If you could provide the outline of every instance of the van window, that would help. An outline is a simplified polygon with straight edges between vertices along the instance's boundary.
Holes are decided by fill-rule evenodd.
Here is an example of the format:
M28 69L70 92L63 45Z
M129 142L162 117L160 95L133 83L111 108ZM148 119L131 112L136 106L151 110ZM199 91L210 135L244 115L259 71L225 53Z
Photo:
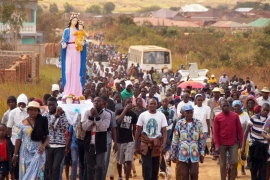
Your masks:
M146 64L170 64L170 54L169 52L159 51L151 51L149 52L144 52L143 59L143 63Z

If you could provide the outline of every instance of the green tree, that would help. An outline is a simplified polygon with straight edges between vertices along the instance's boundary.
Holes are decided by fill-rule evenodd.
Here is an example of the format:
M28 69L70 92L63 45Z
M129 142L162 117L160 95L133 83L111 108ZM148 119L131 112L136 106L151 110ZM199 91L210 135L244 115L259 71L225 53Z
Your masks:
M61 39L61 35L57 35L55 31L56 28L64 28L66 24L63 24L61 14L54 14L49 12L46 12L42 13L38 13L37 16L37 22L40 22L38 23L37 24L37 28L36 26L37 31L41 31L44 32L46 39L45 41L48 42L56 42L60 40Z
M49 11L52 13L57 13L59 11L58 8L57 4L55 3L51 4L50 3Z
M88 13L101 14L101 7L98 5L92 5L88 7L86 7L88 8L84 11Z
M111 13L115 8L115 4L111 2L108 2L104 4L103 7L104 13L107 14Z
M119 24L130 25L135 25L134 21L133 23L133 18L125 15L123 15L125 14L121 15L118 17L116 22Z
M168 9L175 11L179 11L181 7L171 7Z
M70 13L70 12L74 11L74 6L73 8L72 4L69 4L67 1L63 6L65 10L66 13Z
M37 9L37 13L43 13L43 9L42 6L38 5Z
M17 48L17 38L19 34L20 30L23 26L23 22L26 18L26 14L25 12L26 6L29 0L2 0L0 6L0 22L9 26L9 30L7 29L5 33L9 33L11 37L11 43L13 50L16 50Z
M228 5L224 4L219 4L216 8L219 10L225 11L223 10L228 10Z
M145 12L156 11L160 9L160 6L154 5L152 6L141 8L138 12L144 13L142 12Z

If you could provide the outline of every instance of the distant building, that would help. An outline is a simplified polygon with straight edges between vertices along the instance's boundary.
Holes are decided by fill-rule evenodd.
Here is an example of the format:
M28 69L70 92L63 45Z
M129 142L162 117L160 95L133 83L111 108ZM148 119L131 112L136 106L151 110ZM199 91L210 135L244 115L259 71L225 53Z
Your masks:
M262 28L268 26L270 23L270 18L260 18L256 20L247 24L249 27L258 28Z
M186 5L180 8L179 12L180 12L185 16L192 16L192 15L208 11L208 8L205 7L199 4L189 4L191 5Z
M23 27L20 29L19 33L18 44L38 44L43 43L44 39L43 38L43 33L39 32L36 31L36 18L37 4L37 0L29 0L28 5L27 3L25 11L26 15L26 19L23 23ZM10 34L8 31L10 30L10 28L8 24L4 24L0 22L0 33L1 35L2 33L3 37L7 39L8 42L10 42ZM3 32L7 32L4 36L3 34Z
M201 26L192 22L186 21L179 21L171 20L166 18L162 18L146 17L136 17L134 18L133 19L134 23L136 23L138 25L142 25L146 24L159 27L164 26L170 27L171 26L183 28L191 27L194 28L198 28Z
M253 10L253 8L239 8L235 9L235 13L236 12L240 13L246 16L256 16L256 15Z

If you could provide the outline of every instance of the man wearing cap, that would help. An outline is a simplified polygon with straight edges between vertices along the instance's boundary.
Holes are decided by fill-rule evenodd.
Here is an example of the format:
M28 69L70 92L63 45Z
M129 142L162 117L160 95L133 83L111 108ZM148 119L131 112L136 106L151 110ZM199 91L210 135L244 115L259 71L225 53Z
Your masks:
M214 138L215 150L218 155L219 153L220 161L220 172L221 180L226 180L226 168L227 152L229 152L230 156L230 167L231 165L230 179L235 179L237 170L238 158L238 149L239 147L238 140L241 145L243 141L243 132L242 128L238 114L234 113L235 112L230 111L230 107L229 102L225 99L220 100L220 105L222 109L222 112L217 115L214 120Z
M60 88L58 84L57 84L53 84L52 87L52 97L56 97L54 98L58 99L62 96L59 94Z
M126 98L132 98L134 94L134 91L133 93L132 88L133 86L131 81L125 81L125 85L126 87L121 93L122 100L124 100Z
M16 97L12 96L9 96L7 100L7 105L8 103L9 108L4 114L2 118L1 123L6 124L7 124L10 111L14 109L15 107L16 109L17 103Z
M270 92L268 88L269 87L263 87L262 91L261 89L262 96L258 98L257 99L258 105L262 106L264 103L270 104L269 92Z
M217 81L214 75L213 73L208 81L208 85L209 84L217 83Z
M19 122L28 117L28 115L26 111L26 106L28 103L28 99L26 95L24 94L20 94L17 99L17 108L14 109L10 111L8 118L7 126L8 130L7 133L10 138L11 136L11 140L14 146L15 146L15 142L17 134L17 128L16 126ZM13 171L13 175L14 179L19 179L19 167L18 165L14 167Z
M167 79L168 78L162 78L161 83L160 87L159 85L160 91L160 93L164 95L166 94L167 86L169 83Z
M229 82L229 79L227 75L226 77L226 73L222 73L224 74L220 77L219 82L220 84L223 83Z
M183 101L180 102L177 107L177 112L178 118L180 118L182 114L182 108L187 105L191 105L192 107L193 103L190 101L190 96L189 94L185 92L184 94L183 92L182 99Z
M199 168L199 160L202 164L204 161L204 154L206 142L205 136L203 134L203 127L201 121L193 117L193 108L190 104L183 107L185 117L177 122L174 129L171 148L171 158L174 163L178 162L180 166L181 177L176 177L176 179L187 180L191 179L192 180L198 180Z

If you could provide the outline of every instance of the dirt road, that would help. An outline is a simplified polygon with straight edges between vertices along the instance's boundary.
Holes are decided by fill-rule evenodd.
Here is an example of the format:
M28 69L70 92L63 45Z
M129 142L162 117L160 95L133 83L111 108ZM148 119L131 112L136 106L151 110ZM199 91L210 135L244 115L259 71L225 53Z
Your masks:
M213 161L211 156L206 156L205 158L205 162L202 164L200 164L199 171L199 180L218 180L220 179L219 166L218 164L217 166L217 161ZM130 179L135 179L142 180L142 173L141 166L138 162L136 159L135 164L138 177L132 178ZM248 175L241 175L241 173L239 170L238 173L239 175L237 179L246 180L250 180L250 171L248 170L246 170L246 174ZM176 165L172 164L172 173L171 180L175 180L175 166ZM118 178L117 172L115 172L115 180L119 179ZM110 179L108 178L107 178L108 180ZM160 177L159 179L161 179Z

